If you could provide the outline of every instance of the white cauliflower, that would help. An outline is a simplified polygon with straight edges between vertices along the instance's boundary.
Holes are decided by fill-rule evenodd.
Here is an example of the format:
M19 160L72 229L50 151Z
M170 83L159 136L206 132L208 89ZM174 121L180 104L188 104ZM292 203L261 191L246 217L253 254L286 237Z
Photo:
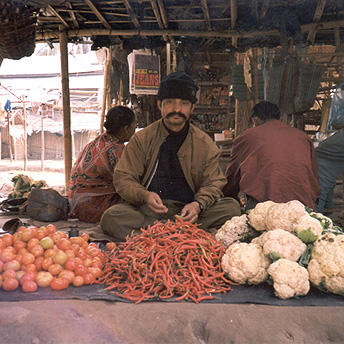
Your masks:
M247 224L248 218L246 214L239 216L234 216L229 220L225 222L223 226L219 229L215 235L215 238L227 248L228 247L235 242L239 241L243 241L247 238L251 238L255 235L255 231Z
M324 229L330 229L334 227L332 219L326 216L321 213L312 212L311 211L310 216L314 217L319 220Z
M295 223L297 223L298 219L304 215L308 214L304 205L300 201L295 200L284 203L277 203L273 205L268 209L267 214L265 220L266 230L283 229L289 232L293 232Z
M263 231L266 229L265 226L265 219L267 212L272 205L276 204L275 202L271 201L266 201L264 202L258 203L249 213L248 217L250 225L257 231Z
M266 256L273 260L281 258L287 259L293 261L297 261L304 252L306 251L307 247L302 241L293 234L284 230L280 229L276 229L264 233L254 241L262 245L263 252Z
M271 277L273 281L273 285L275 292L276 296L282 299L287 299L296 296L302 296L308 293L310 288L309 277L307 270L296 262L286 259L280 259L270 265L268 269L268 273Z
M254 243L233 243L226 251L221 260L221 265L223 270L231 280L240 284L259 284L264 282L268 277L267 269L271 262L263 253L261 246Z
M332 233L326 233L318 237L318 238L314 243L314 246L311 255L311 259L307 267L309 274L311 283L318 287L320 289L328 291L336 294L340 294L344 295L344 235L336 235Z
M302 216L294 226L294 230L296 234L303 242L308 243L312 243L317 239L319 235L321 235L324 229L320 221L317 219L308 214L307 214L303 216Z

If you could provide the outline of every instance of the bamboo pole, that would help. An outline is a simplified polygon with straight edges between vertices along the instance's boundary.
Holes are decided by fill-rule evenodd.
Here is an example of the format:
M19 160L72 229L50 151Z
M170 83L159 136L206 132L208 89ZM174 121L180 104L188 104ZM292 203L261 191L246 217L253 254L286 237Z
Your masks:
M64 27L60 25L60 31L59 35L60 45L61 69L62 93L63 110L64 146L65 177L65 188L67 193L70 176L72 165L71 133L70 103L69 83L68 60L68 41L66 32Z
M24 130L24 171L27 171L27 132L26 123L27 123L26 108L25 101L23 101L23 112Z
M41 171L44 172L44 168L45 152L45 146L44 129L44 117L42 113L41 120Z
M103 89L102 106L101 110L100 127L100 134L104 133L103 132L103 128L105 115L106 109L107 88L107 82L108 64L109 54L109 50L108 48L104 48L106 52L107 55L106 60L104 66L104 80Z
M10 137L10 113L12 112L7 112L7 116L8 132L8 142L9 148L10 162L12 162L13 161L12 154L11 135Z
M166 73L168 76L171 72L171 53L170 44L168 41L166 44Z

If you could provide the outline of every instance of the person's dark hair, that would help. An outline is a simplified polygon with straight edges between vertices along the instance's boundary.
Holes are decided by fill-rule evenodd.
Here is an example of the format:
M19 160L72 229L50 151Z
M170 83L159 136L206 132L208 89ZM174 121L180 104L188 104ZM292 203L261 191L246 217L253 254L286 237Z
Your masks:
M136 118L134 113L130 108L123 106L117 106L109 109L108 114L107 112L106 119L104 125L108 133L113 134L111 135L116 135L116 134L120 128L131 124Z
M279 120L280 118L280 111L277 105L268 101L261 101L253 107L253 108L250 115L250 119L257 117L262 120L266 121L270 119L275 119Z

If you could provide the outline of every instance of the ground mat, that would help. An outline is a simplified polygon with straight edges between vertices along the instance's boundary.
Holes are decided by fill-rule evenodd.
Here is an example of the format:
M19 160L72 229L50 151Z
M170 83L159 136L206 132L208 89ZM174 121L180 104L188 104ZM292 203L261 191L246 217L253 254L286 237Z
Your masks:
M311 288L310 292L306 296L284 300L275 297L273 287L267 284L257 285L259 286L239 285L232 286L232 290L224 294L214 294L214 300L202 300L201 303L243 304L247 303L252 304L260 304L280 306L344 306L344 297L330 293L321 292L315 288ZM0 289L0 301L20 301L77 299L82 300L96 300L111 301L132 302L113 294L110 294L105 290L106 286L97 284L79 287L75 287L71 286L64 290L59 291L55 291L50 288L39 288L35 293L24 293L19 287L17 290L9 292ZM175 297L161 300L156 299L152 299L146 302L158 301L156 302L193 302L191 301L175 301Z

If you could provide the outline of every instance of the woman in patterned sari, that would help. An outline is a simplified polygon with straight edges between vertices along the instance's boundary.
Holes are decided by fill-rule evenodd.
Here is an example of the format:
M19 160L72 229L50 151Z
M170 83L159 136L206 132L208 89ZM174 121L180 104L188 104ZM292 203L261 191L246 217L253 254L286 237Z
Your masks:
M115 191L113 184L113 172L116 165L121 156L126 143L135 132L136 124L136 117L133 111L127 107L121 106L117 106L112 108L108 111L104 125L106 131L87 144L78 157L71 170L71 175L68 187L68 195L70 206L70 216L75 217L84 222L91 223L99 222L103 212L111 206L122 201L120 197Z

